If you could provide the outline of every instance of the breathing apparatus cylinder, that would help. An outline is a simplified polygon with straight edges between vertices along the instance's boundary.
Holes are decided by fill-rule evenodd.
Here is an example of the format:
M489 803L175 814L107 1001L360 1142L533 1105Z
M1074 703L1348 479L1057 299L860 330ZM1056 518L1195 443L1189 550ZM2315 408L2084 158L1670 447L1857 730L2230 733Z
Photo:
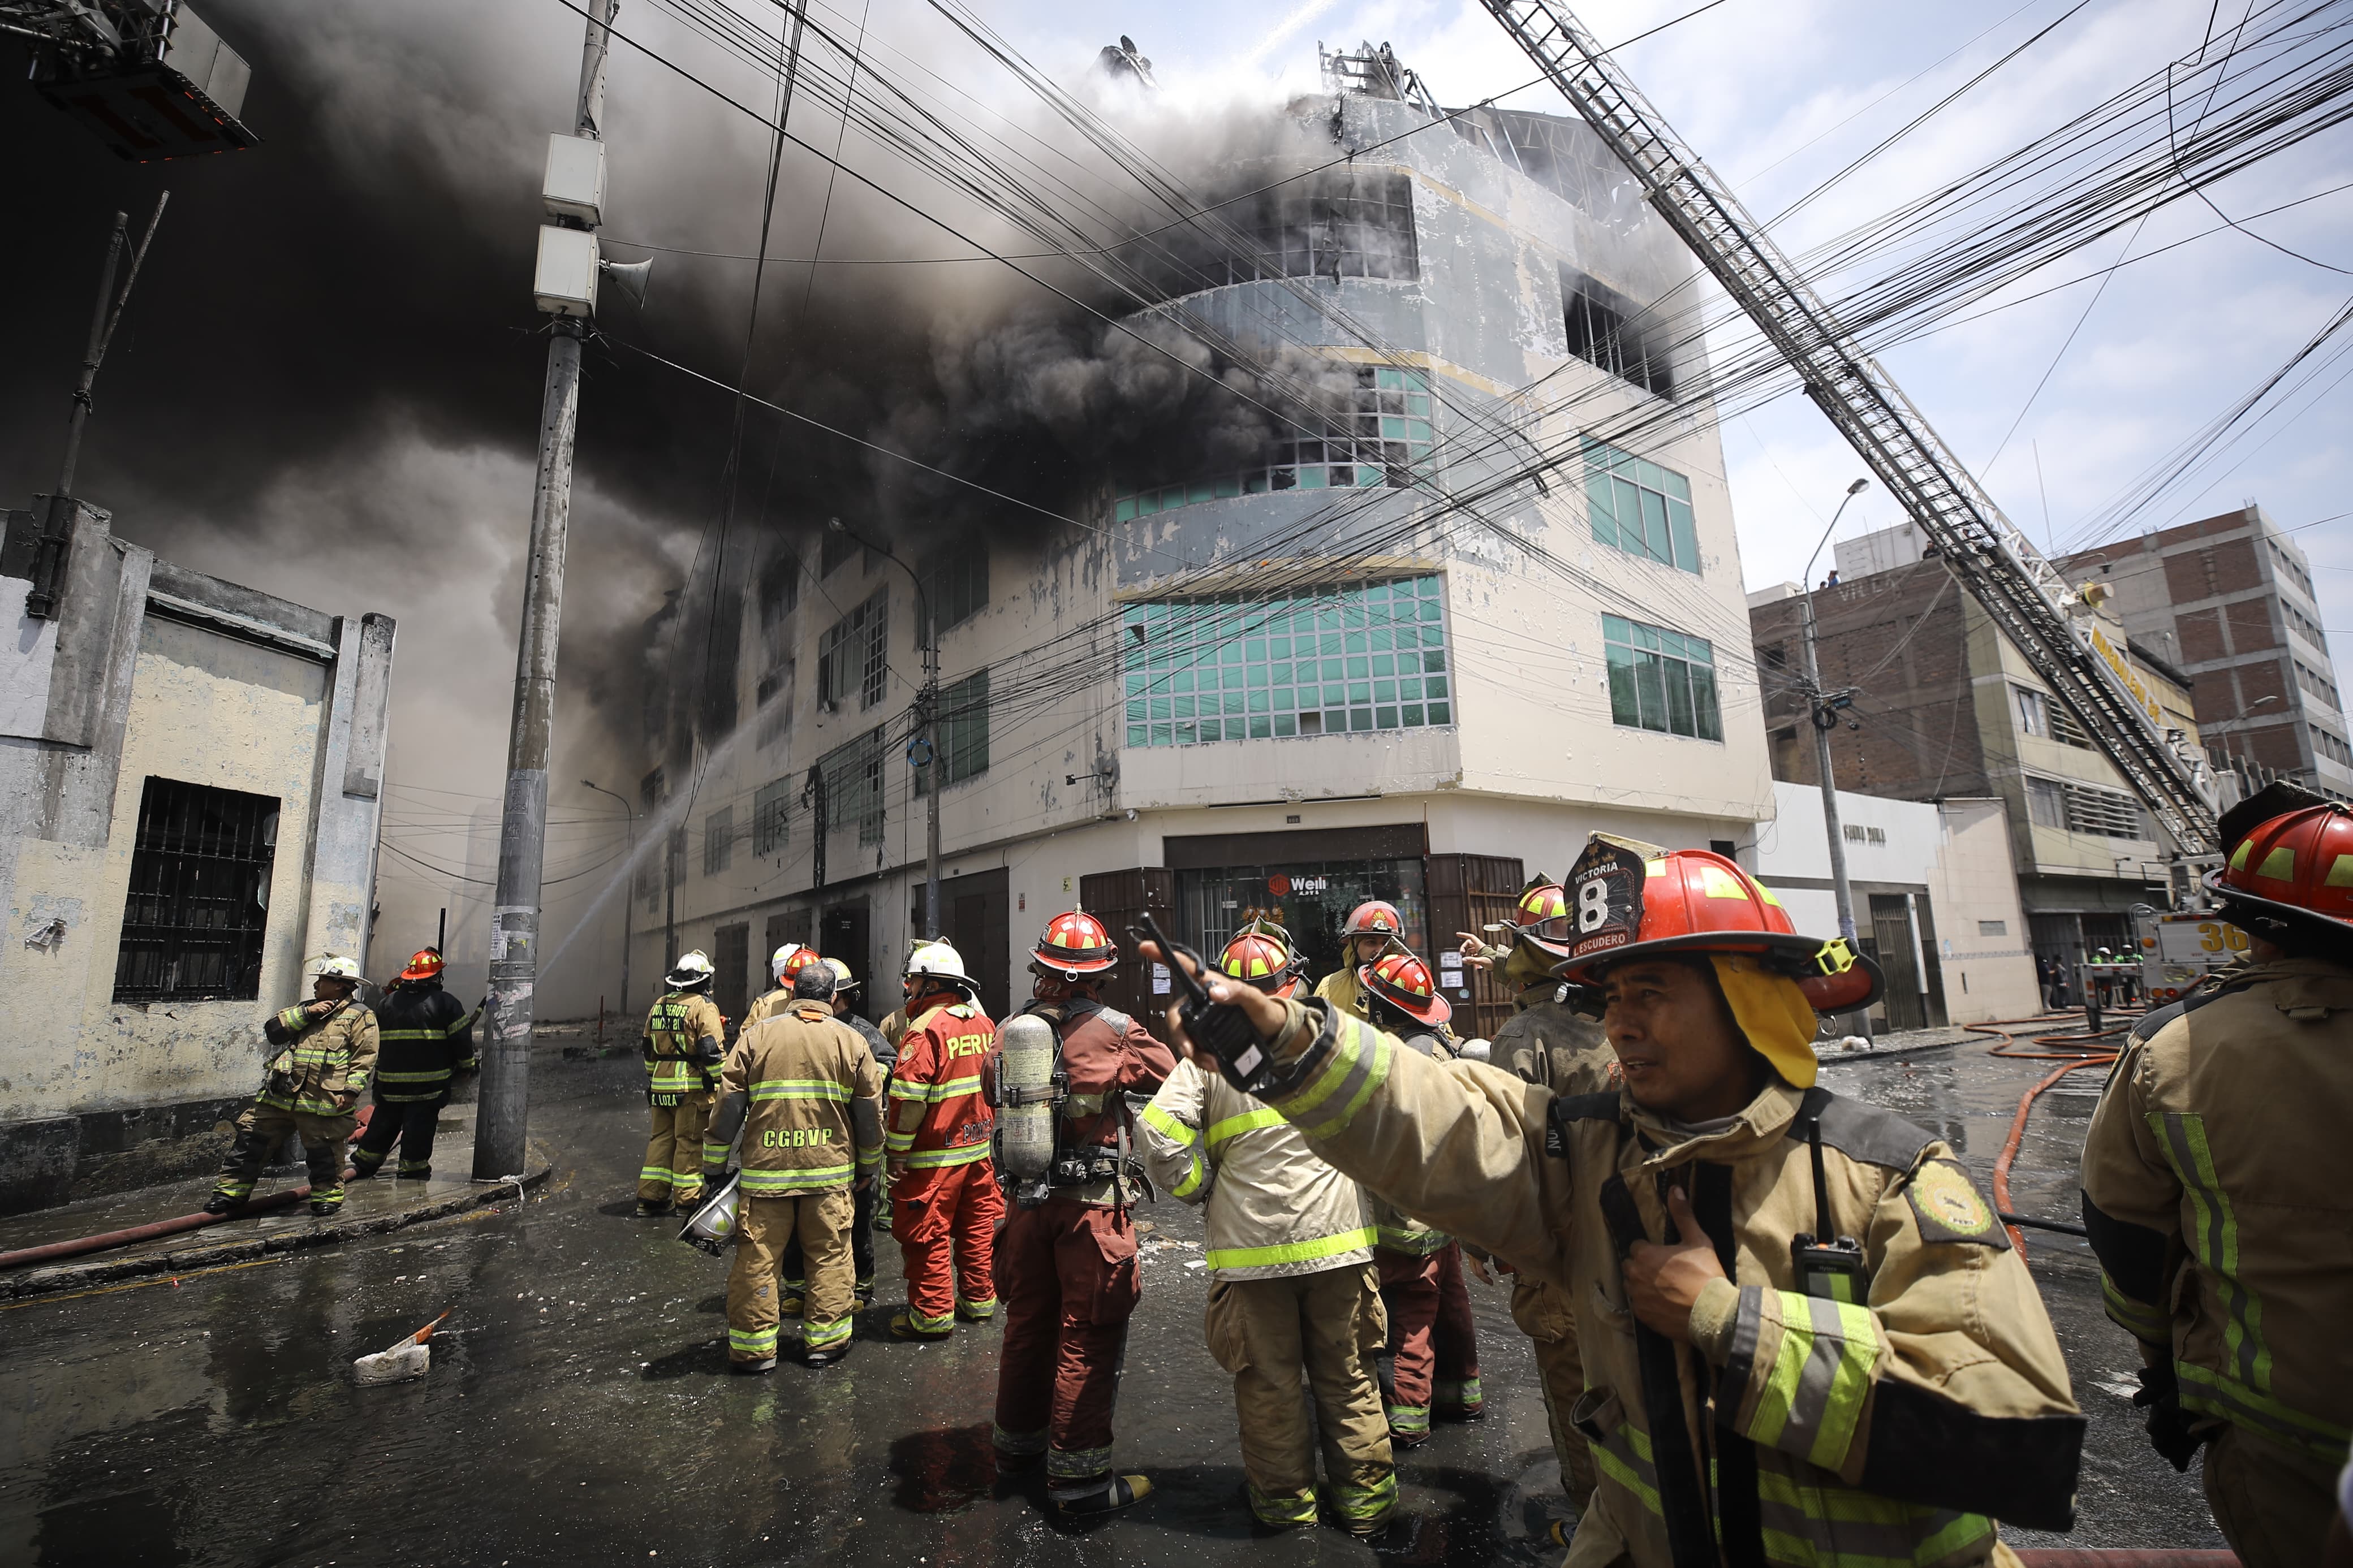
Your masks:
M997 1158L1006 1175L1019 1183L1034 1182L1048 1177L1055 1154L1054 1070L1058 1037L1050 1022L1033 1014L1019 1014L1006 1021L997 1030L999 1058L996 1069Z

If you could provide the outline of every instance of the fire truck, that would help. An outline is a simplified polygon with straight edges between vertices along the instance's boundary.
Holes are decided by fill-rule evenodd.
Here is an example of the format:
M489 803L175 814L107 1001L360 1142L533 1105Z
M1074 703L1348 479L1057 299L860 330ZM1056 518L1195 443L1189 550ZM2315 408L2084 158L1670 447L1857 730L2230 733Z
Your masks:
M2133 912L2134 932L2141 961L2142 988L2149 1006L2160 1006L2184 997L2208 973L2230 963L2246 952L2249 939L2244 931L2211 912L2161 912L2143 905Z

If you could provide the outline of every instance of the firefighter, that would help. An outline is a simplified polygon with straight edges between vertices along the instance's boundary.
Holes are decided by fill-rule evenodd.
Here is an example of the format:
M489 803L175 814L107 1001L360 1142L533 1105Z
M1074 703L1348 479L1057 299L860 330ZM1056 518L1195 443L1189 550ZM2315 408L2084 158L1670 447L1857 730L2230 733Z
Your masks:
M1989 1515L2042 1531L2069 1528L2084 1427L2048 1317L2021 1258L1947 1144L1887 1112L1814 1089L1816 1011L1852 1012L1881 993L1877 966L1837 942L1797 937L1779 902L1726 858L1595 837L1567 884L1577 938L1561 978L1600 987L1625 1085L1618 1094L1556 1097L1479 1063L1440 1063L1324 1005L1277 1001L1213 977L1214 1026L1247 1028L1261 1047L1245 1085L1292 1119L1323 1157L1378 1194L1559 1287L1577 1304L1588 1387L1572 1415L1593 1436L1599 1482L1569 1552L1577 1568L1766 1561L1880 1559L1957 1565L2014 1562Z
M947 1339L958 1319L976 1322L992 1319L997 1307L992 1265L994 1233L1004 1208L990 1162L993 1113L982 1096L981 1071L995 1038L994 1026L976 1003L976 987L955 950L943 940L921 944L909 957L904 979L906 1026L887 1094L891 1118L885 1139L893 1233L901 1245L909 1306L892 1320L892 1334L906 1341Z
M2203 1487L2221 1531L2247 1568L2318 1562L2333 1510L2334 1481L2353 1434L2353 1359L2344 1331L2353 1293L2353 1205L2330 1153L2353 1121L2353 811L2283 782L2223 814L2219 827L2229 858L2205 883L2250 941L2246 963L2221 972L2189 998L2141 1018L2112 1070L2083 1150L2083 1208L2110 1317L2140 1342L2148 1432L2158 1450L2181 1470L2203 1443Z
M1372 1215L1358 1185L1317 1157L1293 1127L1214 1073L1182 1061L1143 1114L1142 1142L1155 1179L1181 1202L1204 1207L1210 1286L1205 1330L1211 1356L1233 1377L1250 1506L1259 1522L1275 1530L1308 1525L1317 1521L1316 1448L1320 1437L1331 1515L1349 1533L1368 1537L1388 1526L1398 1500L1392 1450L1374 1363L1388 1331L1374 1259ZM1255 921L1229 942L1216 961L1221 973L1278 999L1297 995L1302 981L1295 948L1280 926ZM1300 1395L1303 1369L1314 1413Z
M1368 900L1354 909L1344 924L1341 963L1337 968L1316 984L1313 995L1332 1003L1336 1011L1360 1016L1358 971L1392 949L1402 951L1402 917L1395 906L1383 900Z
M357 1124L352 1109L367 1090L379 1051L377 1020L357 996L362 978L357 965L350 957L329 952L313 963L313 998L275 1013L263 1023L265 1038L280 1048L268 1064L265 1088L236 1122L235 1137L204 1213L228 1215L248 1203L258 1174L290 1132L300 1134L311 1179L310 1209L314 1217L337 1214L343 1202L344 1150Z
M664 979L669 991L650 1009L641 1047L647 1068L651 1129L638 1188L638 1215L649 1217L669 1213L673 1204L689 1210L701 1199L701 1153L723 1047L726 1020L707 994L714 974L708 957L697 949L685 953Z
M433 1147L441 1106L448 1100L455 1075L477 1071L471 1031L473 1016L442 986L443 957L429 947L416 952L376 1009L380 1055L374 1079L375 1111L352 1155L348 1179L374 1177L397 1142L401 1152L396 1175L410 1179L429 1179Z
M874 1026L850 1010L849 998L857 984L847 963L838 959L816 959L833 981L828 1003L836 1019L855 1030L866 1043L884 1082L896 1060L895 1050ZM850 1236L854 1270L854 1292L860 1306L871 1302L876 1282L872 1234L881 1184L868 1181L852 1188L855 1212ZM779 1308L787 1317L800 1311L807 1287L802 1247L797 1236L785 1247L782 1261L783 1293ZM811 965L795 965L796 975L806 972Z
M822 962L799 966L790 1005L746 1026L721 1067L721 1098L703 1146L703 1178L713 1184L723 1176L729 1147L742 1134L735 1253L727 1294L731 1371L764 1373L776 1365L780 1312L802 1316L803 1362L811 1367L829 1364L849 1352L855 1303L851 1241L856 1190L871 1189L881 1163L881 1077L862 1036L833 1016L834 970ZM807 1256L807 1284L786 1299L778 1279L787 1246Z
M1375 1257L1388 1321L1388 1352L1390 1367L1386 1410L1391 1441L1398 1447L1413 1448L1428 1440L1434 1408L1452 1419L1475 1420L1484 1412L1474 1327L1462 1272L1461 1249L1453 1238L1376 1197L1373 1211L1377 1237ZM1409 952L1388 952L1358 971L1362 1013L1375 1025L1435 1061L1452 1059L1446 1031L1451 1010L1425 962Z
M797 975L811 964L828 962L804 944L787 942L775 951L770 960L770 972L774 980L774 988L756 998L748 1006L737 1035L754 1023L788 1009L794 1003L794 985Z
M1045 1463L1050 1501L1061 1517L1083 1518L1126 1508L1153 1490L1146 1477L1114 1473L1112 1464L1113 1417L1130 1318L1141 1296L1137 1238L1128 1211L1141 1195L1137 1163L1126 1154L1132 1126L1126 1096L1157 1090L1176 1064L1173 1053L1137 1021L1102 1002L1097 993L1118 962L1117 945L1097 918L1075 910L1050 920L1032 952L1033 999L1021 1011L1047 1021L1056 1036L1052 1161L1044 1180L1015 1189L1016 1207L997 1245L1006 1306L993 1436L1001 1468Z

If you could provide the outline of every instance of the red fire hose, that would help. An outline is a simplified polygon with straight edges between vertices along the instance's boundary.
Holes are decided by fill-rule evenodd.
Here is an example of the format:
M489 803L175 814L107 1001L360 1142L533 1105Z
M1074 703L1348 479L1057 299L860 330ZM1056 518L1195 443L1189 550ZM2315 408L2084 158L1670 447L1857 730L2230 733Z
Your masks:
M0 1253L0 1270L49 1262L196 1229L224 1221L280 1209L307 1198L311 1189L308 1184L258 1197L232 1214L217 1215L200 1212L137 1226Z
M2117 1058L2119 1049L2096 1043L2125 1032L2126 1026L2094 1034L2080 1033L2037 1035L2031 1038L2033 1045L2073 1048L2037 1051L2014 1050L2017 1042L2009 1026L2035 1025L2052 1021L2046 1017L1962 1026L1972 1032L2000 1037L1998 1043L1989 1048L1989 1055L2014 1058L2055 1060L2064 1063L2022 1094L2004 1146L1994 1165L1992 1182L1996 1208L2007 1221L2012 1214L2008 1174L2019 1151L2035 1099L2068 1074L2090 1067L2106 1068ZM2021 1258L2026 1256L2023 1232L2015 1221L2006 1226Z

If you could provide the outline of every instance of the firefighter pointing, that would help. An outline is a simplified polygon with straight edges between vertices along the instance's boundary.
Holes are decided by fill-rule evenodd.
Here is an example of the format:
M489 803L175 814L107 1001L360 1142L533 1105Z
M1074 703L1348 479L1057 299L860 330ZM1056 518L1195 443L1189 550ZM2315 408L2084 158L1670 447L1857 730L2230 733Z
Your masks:
M1004 1172L1016 1207L997 1243L997 1268L1005 1288L1006 1318L993 1438L1002 1467L1045 1463L1052 1506L1063 1517L1087 1517L1126 1508L1152 1491L1145 1477L1114 1473L1113 1418L1130 1317L1139 1300L1138 1246L1129 1210L1144 1193L1140 1168L1127 1152L1132 1128L1126 1096L1156 1090L1176 1064L1173 1053L1132 1017L1103 1004L1096 993L1118 961L1117 948L1094 916L1071 910L1050 921L1032 953L1033 1000L998 1031L1003 1053L994 1076Z
M1571 1563L1659 1565L1778 1561L1885 1560L1963 1564L2014 1561L1996 1539L1994 1518L2037 1529L2068 1529L2084 1426L2041 1298L1993 1215L1946 1144L1892 1115L1815 1088L1814 1012L1866 1006L1880 989L1876 968L1835 942L1797 937L1777 900L1729 860L1704 851L1668 851L1596 836L1567 885L1577 936L1562 978L1599 987L1626 1085L1621 1092L1559 1098L1482 1064L1437 1061L1324 1005L1283 1002L1217 980L1202 1029L1249 1027L1260 1048L1231 1047L1243 1087L1285 1114L1325 1159L1382 1196L1566 1290L1578 1310L1587 1387L1571 1416L1593 1439L1600 1482L1571 1546Z

